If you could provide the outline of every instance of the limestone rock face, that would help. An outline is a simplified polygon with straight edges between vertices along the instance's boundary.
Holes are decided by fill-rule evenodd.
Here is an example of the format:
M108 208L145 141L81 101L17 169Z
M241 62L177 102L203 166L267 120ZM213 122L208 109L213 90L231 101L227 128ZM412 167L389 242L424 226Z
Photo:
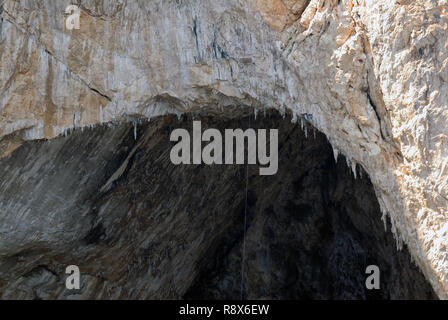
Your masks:
M370 178L385 221L388 215L399 247L405 242L411 255L440 298L448 298L448 3L444 0L401 1L379 0L304 1L276 0L204 0L103 0L77 1L81 9L80 30L65 30L64 11L68 4L66 0L44 1L6 0L0 10L0 152L3 158L13 157L23 143L41 139L54 139L69 130L107 123L152 118L165 115L206 111L220 117L238 117L242 106L261 111L268 107L291 114L293 121L303 119L326 135L336 154L343 153L352 167L361 166ZM30 219L26 201L19 201L12 208L3 197L0 203L0 257L12 255L10 241L16 241L32 253L34 237L43 234L59 223L57 210L42 213L51 223L26 234L22 240L11 237L18 225L38 222ZM43 268L34 270L43 277L51 277L52 273ZM70 241L76 232L73 226L64 241ZM4 194L8 181L0 181L0 193ZM30 168L9 179L34 172ZM49 235L41 240L49 245L52 241ZM72 224L82 226L82 218Z

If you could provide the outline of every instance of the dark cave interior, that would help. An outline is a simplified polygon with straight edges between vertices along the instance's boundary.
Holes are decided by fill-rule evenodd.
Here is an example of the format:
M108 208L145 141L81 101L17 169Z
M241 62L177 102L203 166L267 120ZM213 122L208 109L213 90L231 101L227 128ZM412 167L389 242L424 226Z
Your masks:
M76 297L104 299L240 299L244 218L246 213L246 243L243 291L244 299L436 299L435 293L413 262L406 248L398 252L390 227L385 228L375 193L367 175L358 166L358 179L354 177L343 156L335 162L332 149L325 136L308 126L308 138L299 125L273 111L251 117L252 128L279 129L279 153L278 174L271 176L260 176L256 164L248 167L247 208L246 203L246 165L173 165L170 160L170 133L177 128L191 129L193 119L201 119L203 129L248 128L248 115L233 119L223 119L210 115L167 116L138 123L135 140L133 122L73 130L68 136L49 141L27 142L9 157L0 161L0 202L1 222L7 225L21 224L17 233L8 235L8 242L0 256L0 298L52 299ZM82 288L76 293L64 289L64 266L78 264L82 273ZM367 265L377 265L381 271L381 289L367 290L365 284Z

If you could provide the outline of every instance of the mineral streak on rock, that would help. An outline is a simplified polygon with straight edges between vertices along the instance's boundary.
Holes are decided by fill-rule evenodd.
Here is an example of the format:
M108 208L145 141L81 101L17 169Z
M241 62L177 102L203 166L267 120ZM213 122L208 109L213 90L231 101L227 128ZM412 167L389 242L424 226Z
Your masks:
M147 1L127 0L81 0L81 30L65 31L63 11L68 4L65 0L44 1L6 0L1 10L0 31L0 152L3 157L12 156L24 142L55 138L69 130L98 124L209 110L210 114L238 117L236 106L248 106L262 110L266 108L285 110L296 116L312 115L310 123L327 137L333 148L364 169L370 178L383 214L388 216L399 247L406 243L411 255L440 298L448 299L448 133L448 0L395 1L385 0L331 0L327 1L259 0L240 1L236 0L161 0ZM10 229L2 228L1 255L7 254L7 239L14 230L12 223ZM8 212L1 206L1 224L8 222ZM16 213L16 219L26 219L27 210ZM10 182L0 181L1 189Z

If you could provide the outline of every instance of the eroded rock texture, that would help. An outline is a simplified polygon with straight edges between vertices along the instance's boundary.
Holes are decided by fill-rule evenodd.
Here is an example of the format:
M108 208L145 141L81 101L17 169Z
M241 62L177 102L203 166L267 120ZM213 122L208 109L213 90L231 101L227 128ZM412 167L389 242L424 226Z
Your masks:
M195 298L200 299L239 299L241 294L242 244L246 203L246 167L237 165L227 166L174 166L168 157L173 143L168 143L171 130L180 126L191 131L192 118L186 117L181 121L171 116L139 125L135 142L133 123L86 130L79 129L67 137L58 138L49 142L27 143L6 159L0 161L0 175L3 191L0 197L0 208L3 214L0 277L1 298L52 299L58 298L125 299ZM248 173L246 249L243 288L243 297L255 299L340 299L397 298L426 299L435 297L431 287L411 260L407 250L398 252L391 232L385 230L373 189L367 177L355 179L342 156L336 165L330 145L322 134L306 137L299 127L275 114L250 122L254 128L279 128L280 169L276 176L259 176L258 166L250 166ZM65 290L65 266L77 264L82 272L83 287L78 293ZM204 128L248 127L248 119L218 120L214 117L204 117L201 122ZM381 272L381 290L367 291L365 285L365 268L371 264L379 265Z
M412 256L440 298L448 298L448 176L447 172L448 76L448 0L396 1L384 0L309 0L222 0L162 0L145 1L133 0L89 0L76 2L82 8L81 30L65 31L63 11L68 4L65 0L45 1L6 0L1 11L0 68L0 147L2 156L8 156L24 142L43 138L52 139L72 128L137 118L150 118L166 114L177 114L212 108L218 118L233 106L249 106L256 109L273 108L290 111L294 119L304 118L326 135L336 153L343 153L354 167L359 164L370 177L383 215L389 216L399 245L406 243ZM17 225L12 224L2 238L6 246ZM27 219L28 209L23 209L22 218ZM84 206L73 200L72 207ZM8 213L2 212L2 224ZM53 225L59 220L55 213Z

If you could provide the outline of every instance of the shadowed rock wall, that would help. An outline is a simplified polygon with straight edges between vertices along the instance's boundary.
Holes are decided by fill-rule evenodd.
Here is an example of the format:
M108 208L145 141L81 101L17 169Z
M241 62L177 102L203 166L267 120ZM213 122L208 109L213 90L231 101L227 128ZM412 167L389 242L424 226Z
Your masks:
M189 115L180 120L172 116L139 123L135 141L133 123L102 126L92 129L78 129L67 136L45 141L25 143L8 158L0 161L0 236L0 298L53 299L130 299L191 298L236 299L240 298L242 243L246 194L246 169L244 165L207 166L203 165L173 166L169 157L172 145L168 138L174 128L182 127L191 130L193 117L202 119L202 128L247 128L249 121L247 117L226 120L211 116ZM308 139L299 126L273 112L250 119L254 128L279 128L279 170L276 176L259 176L258 166L249 166L248 176L246 250L243 297L254 299L342 299L435 298L434 292L411 260L407 249L398 252L390 228L385 231L375 194L366 174L358 170L358 179L354 178L343 157L336 163L331 147L324 136L307 127ZM65 267L74 264L81 268L82 289L78 292L65 290ZM381 290L365 290L365 268L371 264L379 265L381 272Z

